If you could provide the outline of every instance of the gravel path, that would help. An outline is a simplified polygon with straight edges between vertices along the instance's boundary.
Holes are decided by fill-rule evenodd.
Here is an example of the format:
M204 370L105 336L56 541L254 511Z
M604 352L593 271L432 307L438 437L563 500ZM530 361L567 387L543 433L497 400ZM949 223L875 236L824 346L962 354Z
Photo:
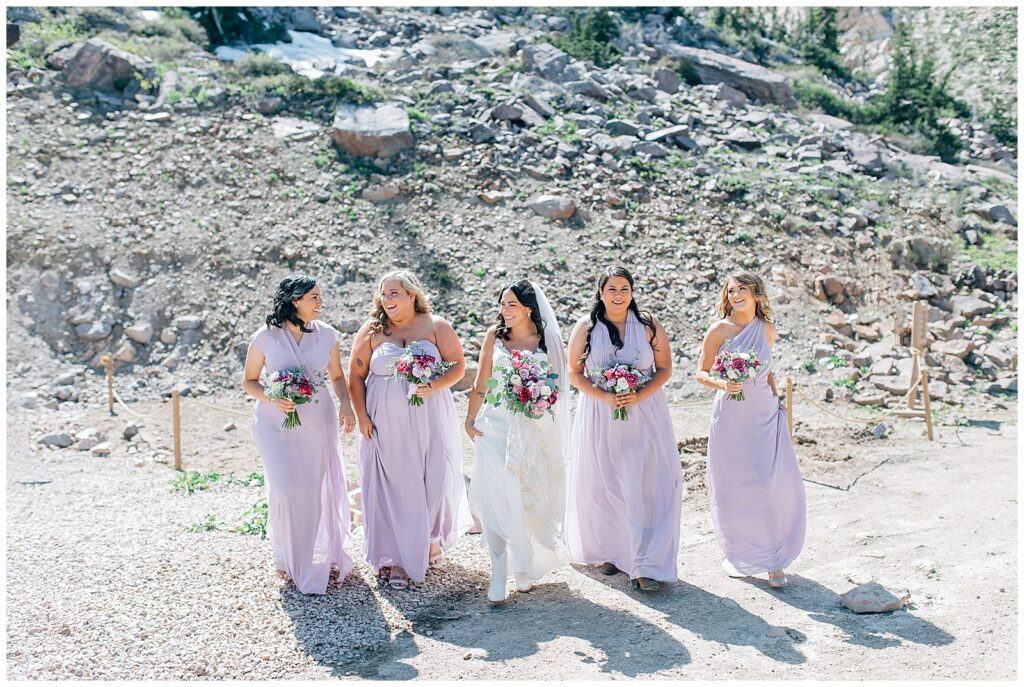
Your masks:
M191 495L169 491L172 470L128 455L97 458L75 450L52 451L35 445L35 424L57 422L56 412L10 409L8 416L7 523L7 678L12 679L201 679L205 678L564 679L621 677L846 679L931 678L1013 679L1016 665L1016 487L1015 480L1016 425L1004 423L941 429L934 446L921 441L914 424L874 450L878 464L849 491L808 483L809 532L790 588L774 593L761 581L730 579L720 572L703 489L688 492L683 517L680 584L648 598L630 590L623 575L608 579L585 568L564 567L548 576L536 590L494 610L484 600L488 562L476 536L469 536L418 591L399 593L379 589L366 564L323 597L304 597L276 578L267 541L226 531L241 520L259 494L256 488L228 484ZM910 590L914 606L892 614L858 617L838 605L836 594L872 577L894 591ZM219 531L188 533L183 530L212 513L225 523Z

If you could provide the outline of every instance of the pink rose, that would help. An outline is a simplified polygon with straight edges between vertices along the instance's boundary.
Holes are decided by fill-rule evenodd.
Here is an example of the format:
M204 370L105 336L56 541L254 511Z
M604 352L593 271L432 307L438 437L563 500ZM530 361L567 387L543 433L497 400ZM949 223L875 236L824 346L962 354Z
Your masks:
M741 358L737 357L732 360L730 364L733 369L738 371L745 374L747 365L745 361Z

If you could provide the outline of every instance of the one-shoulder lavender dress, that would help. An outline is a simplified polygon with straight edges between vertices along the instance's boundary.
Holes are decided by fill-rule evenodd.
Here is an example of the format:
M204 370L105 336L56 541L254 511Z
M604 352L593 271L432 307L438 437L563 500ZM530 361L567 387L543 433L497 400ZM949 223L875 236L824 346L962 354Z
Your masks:
M390 378L389 365L407 349L386 340L373 350L366 385L366 409L375 428L371 439L358 438L358 457L364 513L365 557L377 570L385 566L401 566L415 583L425 580L430 542L438 542L443 550L451 549L472 524L462 469L461 431L452 394L448 389L433 393L420 407L408 404L409 382ZM426 340L414 343L439 359L441 355L434 343Z
M712 520L722 555L722 564L729 575L748 576L785 568L799 555L804 541L806 516L804 488L788 430L786 417L766 380L773 361L761 318L756 318L736 336L722 345L722 349L743 352L756 350L764 365L756 377L743 385L744 401L734 401L721 391L716 395L710 423L707 466Z
M269 507L268 531L278 570L287 574L301 593L322 594L326 592L331 566L338 566L342 580L352 569L353 563L343 548L350 542L350 519L339 434L338 413L326 384L317 394L318 402L300 405L297 409L302 425L288 430L282 426L285 416L275 405L256 402L252 427L254 439L264 465L266 493ZM303 367L312 372L327 372L330 350L337 341L338 333L330 326L315 320L307 325L314 331L304 334L298 344L286 328L263 326L252 337L250 345L263 354L268 375L281 369Z
M633 578L645 577L660 581L676 581L683 479L669 409L662 389L629 409L628 420L613 420L613 407L581 393L571 436L565 539L572 561L592 565L610 562ZM647 338L648 329L630 311L622 349L614 349L605 325L599 321L591 333L591 350L585 365L587 370L607 367L612 360L629 363L644 371L654 370L654 352Z

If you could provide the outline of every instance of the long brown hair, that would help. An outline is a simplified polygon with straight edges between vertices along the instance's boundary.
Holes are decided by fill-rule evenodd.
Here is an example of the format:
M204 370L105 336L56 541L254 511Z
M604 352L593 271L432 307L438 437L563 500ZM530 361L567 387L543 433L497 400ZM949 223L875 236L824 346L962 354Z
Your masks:
M540 338L539 349L547 353L545 338L545 324L540 314L540 309L534 287L529 280L523 279L508 284L502 287L499 292L498 303L500 307L502 297L506 290L510 290L521 304L530 310L530 320L534 325ZM510 340L510 330L506 324L500 310L494 322L496 329L496 336L505 341Z
M632 292L634 285L634 278L626 268L619 266L608 267L602 274L598 283L595 302L590 313L590 322L587 330L585 347L580 360L584 366L591 350L591 339L592 333L598 321L604 323L607 328L611 342L616 349L621 349L624 344L617 327L607 319L601 293L608 280L612 277L618 277L625 278L629 284ZM648 312L640 310L635 297L631 295L631 299L628 309L633 312L639 321L651 331L653 337L651 341L652 347L656 340L656 330L652 316Z
M743 272L729 275L722 287L719 303L717 307L723 318L730 315L733 309L729 301L728 294L729 280L734 281L738 284L750 287L755 301L755 315L762 320L771 322L772 312L765 284L761 277L751 272Z
M403 289L415 296L414 307L416 313L430 313L431 309L428 296L418 278L411 272L407 270L396 270L383 275L378 282L378 286L373 298L373 303L369 315L371 322L369 330L371 334L381 333L386 336L390 334L389 328L390 320L382 304L381 297L384 283L390 279L396 279L400 281Z

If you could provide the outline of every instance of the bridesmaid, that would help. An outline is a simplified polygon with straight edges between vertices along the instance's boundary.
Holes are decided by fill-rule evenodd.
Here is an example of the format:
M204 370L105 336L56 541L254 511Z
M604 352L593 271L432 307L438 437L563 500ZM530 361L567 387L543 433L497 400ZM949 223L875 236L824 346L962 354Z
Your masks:
M343 547L348 543L350 515L338 432L340 423L348 433L356 426L339 353L338 331L317 319L322 306L320 290L312 277L299 273L281 281L275 294L273 311L250 341L245 363L243 389L257 399L252 432L264 466L269 513L269 532L278 572L305 594L325 594L332 566L337 566L341 580L351 571L353 564ZM318 402L297 406L290 400L269 400L260 381L261 370L272 372L302 366L310 373L326 372L339 400L340 413L336 416L334 403L326 386L317 393ZM292 429L282 427L287 412L297 409L302 425Z
M658 591L661 581L676 581L682 487L682 472L668 408L662 387L671 377L672 356L667 335L661 323L649 313L640 310L633 296L634 279L624 267L612 267L602 274L591 315L578 321L569 341L569 380L581 393L571 437L566 523L566 542L573 562L600 566L604 575L627 572L635 588L645 591ZM620 396L600 389L588 379L587 370L607 367L614 359L654 373L650 382L639 391ZM629 408L627 420L612 419L616 408Z
M451 324L432 313L420 281L406 270L384 274L375 293L370 318L357 332L349 365L350 389L359 425L358 451L364 519L366 558L394 589L405 589L410 581L423 582L427 567L441 561L443 551L451 549L472 524L462 470L461 432L450 387L462 379L465 369L463 350ZM391 378L390 363L414 344L439 359L456 363L445 375L416 387L416 394L424 400L423 406L411 406L408 401L408 382Z
M711 417L707 460L712 519L722 555L723 568L732 576L749 576L768 571L770 587L781 587L788 583L783 569L799 555L804 541L806 516L804 488L772 370L772 349L777 333L763 280L759 276L745 272L731 276L723 287L718 308L723 317L708 329L703 342L696 375L698 382L717 391ZM756 350L764 365L757 377L742 384L711 377L709 372L720 350L743 351ZM742 390L745 399L738 402L727 397Z

